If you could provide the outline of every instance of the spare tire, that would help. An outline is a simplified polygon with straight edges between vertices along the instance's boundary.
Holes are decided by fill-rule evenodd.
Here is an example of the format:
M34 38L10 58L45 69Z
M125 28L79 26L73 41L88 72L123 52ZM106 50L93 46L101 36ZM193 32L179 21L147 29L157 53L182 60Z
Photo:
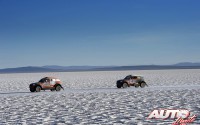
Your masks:
M118 81L117 81L116 85L117 83L117 88L121 88L123 84L122 82Z
M30 87L30 90L31 92L35 92L35 90L36 92L35 87Z

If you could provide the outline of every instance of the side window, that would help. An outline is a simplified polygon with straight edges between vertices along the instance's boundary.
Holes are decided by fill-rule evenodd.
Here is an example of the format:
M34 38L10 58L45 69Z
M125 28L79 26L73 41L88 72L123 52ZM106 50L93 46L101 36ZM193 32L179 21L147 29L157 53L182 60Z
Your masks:
M132 79L137 79L137 76L133 76Z
M130 80L131 78L130 74L129 76L126 76L125 78L126 80Z
M43 79L42 79L38 82L44 83L45 81L44 77Z
M46 82L50 82L50 79L46 79Z
M55 79L51 79L50 84L53 85L55 84Z

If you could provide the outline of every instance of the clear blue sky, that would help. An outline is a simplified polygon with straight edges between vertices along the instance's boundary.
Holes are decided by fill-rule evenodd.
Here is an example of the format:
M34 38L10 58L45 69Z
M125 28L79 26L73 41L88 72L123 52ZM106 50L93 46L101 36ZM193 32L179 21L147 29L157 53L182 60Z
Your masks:
M58 65L68 66L71 65L134 65L157 64L171 64L184 61L196 62L200 61L200 0L0 0L0 68L27 66Z

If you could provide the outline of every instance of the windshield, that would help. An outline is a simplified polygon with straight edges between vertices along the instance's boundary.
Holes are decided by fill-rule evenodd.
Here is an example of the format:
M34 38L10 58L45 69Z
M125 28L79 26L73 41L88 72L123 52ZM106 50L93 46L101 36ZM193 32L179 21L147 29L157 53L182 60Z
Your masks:
M131 77L133 76L129 75L124 78L125 79L131 79Z
M46 79L45 78L42 78L42 79L38 81L42 83L45 82Z

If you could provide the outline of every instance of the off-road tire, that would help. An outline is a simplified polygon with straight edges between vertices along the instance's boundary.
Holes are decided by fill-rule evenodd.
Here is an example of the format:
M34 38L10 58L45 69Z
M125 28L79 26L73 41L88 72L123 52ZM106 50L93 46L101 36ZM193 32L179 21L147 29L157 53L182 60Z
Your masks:
M147 85L146 84L144 81L140 83L140 87L143 88Z
M129 87L127 83L125 81L122 86L124 88L125 88Z
M56 91L59 91L63 88L59 85L57 85L55 88Z
M40 86L36 86L35 90L36 92L40 92L41 91L41 87Z

